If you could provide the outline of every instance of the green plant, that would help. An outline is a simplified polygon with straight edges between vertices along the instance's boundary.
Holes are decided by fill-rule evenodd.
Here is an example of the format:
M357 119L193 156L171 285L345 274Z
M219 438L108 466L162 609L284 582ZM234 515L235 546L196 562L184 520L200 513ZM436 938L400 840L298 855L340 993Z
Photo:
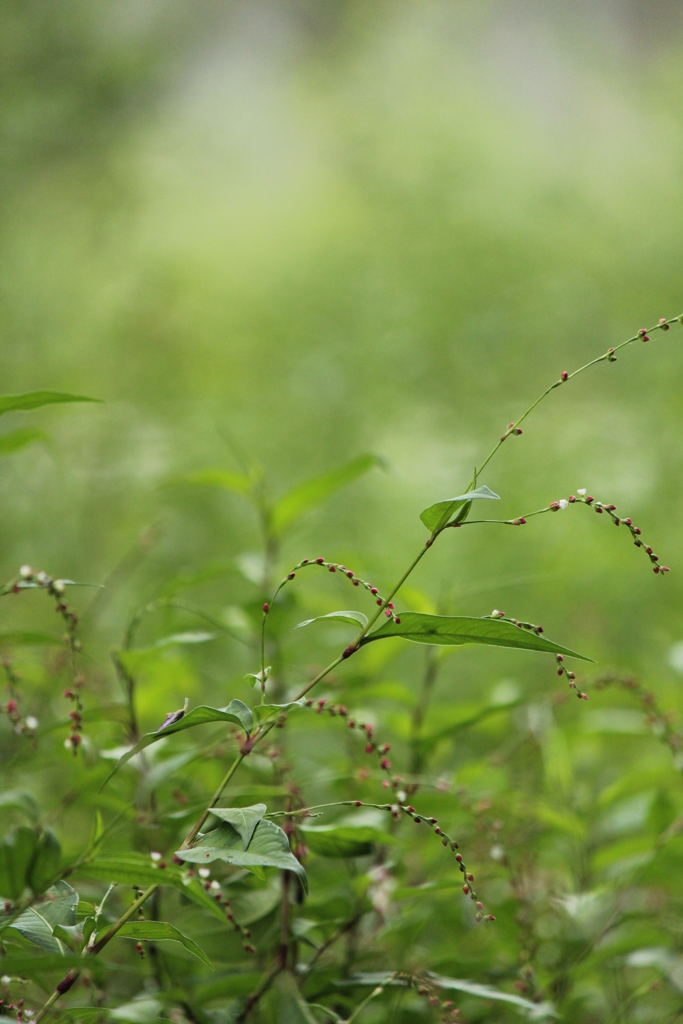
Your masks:
M64 675L68 717L41 729L38 717L20 712L23 682L10 656L4 658L9 697L3 708L13 733L7 776L33 756L54 757L49 740L65 728L72 759L59 811L75 802L94 819L90 839L67 857L34 799L21 789L6 790L0 803L30 820L8 831L0 847L0 918L6 1010L39 1021L54 1009L66 1020L143 1020L236 1021L260 1014L263 1020L352 1021L382 1005L387 1019L413 1020L430 1013L450 1022L460 1011L443 993L460 992L468 1015L494 1020L511 1011L539 1019L577 1010L588 971L601 972L606 938L644 910L631 900L636 873L671 854L682 826L663 795L648 808L648 844L609 853L605 867L619 866L604 889L589 889L595 844L578 809L589 815L590 795L571 806L576 787L549 704L529 710L528 726L511 730L511 715L522 702L517 691L498 692L470 707L442 705L436 720L428 714L444 653L469 644L551 654L557 671L579 698L588 699L564 659L592 660L545 637L542 627L495 611L484 617L448 615L417 594L421 609L400 611L394 601L417 565L446 531L487 524L524 527L530 518L582 505L622 526L659 576L668 572L632 520L583 491L511 519L470 518L476 503L500 500L480 479L492 458L548 394L596 363L616 361L618 350L682 320L679 316L643 331L572 373L564 372L502 435L459 495L433 503L420 517L429 534L405 572L385 594L344 564L321 557L300 559L275 586L282 536L300 515L379 463L367 454L270 502L262 474L243 459L240 471L202 470L174 483L224 488L252 500L262 529L263 557L248 567L254 589L234 622L176 596L185 583L174 579L132 615L121 644L110 653L126 700L112 703L106 683L82 651L78 616L63 597L73 584L24 565L0 596L45 589L66 624L65 653L46 663L48 686ZM146 672L163 679L168 650L201 648L218 630L244 646L253 662L248 678L258 697L252 705L235 696L225 705L158 709L158 727L142 731L137 703ZM534 774L525 747L533 736L563 806L555 808L526 782L532 801L513 785L504 821L492 801L459 789L456 808L449 783L438 776L443 744L482 728L501 741L485 757L490 766ZM294 685L285 642L298 607L294 594L306 571L332 573L366 600L368 612L349 608L307 618L293 628L351 625L356 633L327 664ZM433 957L434 941L414 948L424 930L453 928L455 908L486 981L472 982L438 973L454 954ZM380 678L382 641L398 639L425 646L426 658L419 697ZM155 615L200 618L212 631L176 629L145 647L134 646L143 622ZM635 991L591 1004L587 1019L614 1020L653 987L648 978ZM678 738L665 714L631 680L626 686L650 707L648 722L676 756ZM14 633L2 637L4 648L58 647L60 638L48 633ZM392 701L411 713L399 715L349 708L351 699ZM0 412L70 399L38 394L0 401ZM98 955L122 937L135 942L135 953L106 962ZM61 1003L80 978L93 996L88 1007ZM676 967L662 955L635 963L673 978ZM304 764L313 761L325 768L341 760L348 768L306 780ZM195 740L165 758L158 754L180 732ZM432 922L434 896L448 902L444 920ZM105 749L109 736L124 731L125 749ZM490 883L504 912L493 914L486 885ZM315 746L319 733L335 753L329 758ZM13 987L31 984L26 1002L15 996ZM209 973L218 957L225 968L214 982ZM562 872L564 856L573 861L571 882ZM249 784L234 785L239 769L249 772ZM116 963L126 964L127 984L116 975ZM167 952L166 942L185 951L186 958ZM401 826L409 821L418 828L410 839ZM53 989L40 1006L36 989ZM398 908L404 902L419 909L403 915Z

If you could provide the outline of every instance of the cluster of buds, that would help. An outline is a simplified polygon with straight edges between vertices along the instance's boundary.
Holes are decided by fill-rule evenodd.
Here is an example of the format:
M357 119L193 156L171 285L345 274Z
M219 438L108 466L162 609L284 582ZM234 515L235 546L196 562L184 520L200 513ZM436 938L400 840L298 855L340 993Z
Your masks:
M343 802L356 807L372 807L389 812L394 820L398 820L402 815L409 817L418 825L424 824L429 827L440 840L443 846L449 848L454 855L460 870L464 877L463 892L476 906L475 918L478 923L483 920L491 922L495 920L494 915L484 913L484 904L479 900L474 888L474 875L468 871L461 854L457 852L459 848L458 842L448 835L438 824L438 820L434 817L428 817L417 812L414 806L401 803L378 805L357 800Z
M81 699L81 691L85 680L84 676L78 674L74 680L72 686L64 690L63 694L64 698L73 703L73 709L69 712L70 728L70 733L64 744L67 749L71 748L75 756L82 741L82 719L83 707Z
M652 692L647 690L636 680L631 677L624 677L609 674L598 678L593 685L598 689L603 689L610 685L618 685L634 695L639 701L646 715L647 724L655 735L670 748L673 754L677 755L683 747L683 736L673 728L674 714L670 711L665 711L659 707L656 697Z
M395 981L402 983L415 990L419 996L425 998L430 1006L440 1011L442 1024L454 1024L459 1018L459 1010L450 999L442 1000L436 988L430 979L404 973L396 974Z
M28 1009L24 1010L24 999L20 998L16 1003L12 1002L5 1002L4 999L0 999L0 1016L4 1016L6 1011L9 1013L14 1012L16 1015L15 1019L18 1021L30 1020L34 1016L34 1012Z
M597 500L591 495L587 495L585 487L577 490L577 495L570 495L568 501L553 503L559 507L566 508L568 504L582 503L592 508L599 514L607 514L616 526L625 525L629 530L633 539L635 546L644 550L652 564L654 573L658 575L670 572L669 566L660 565L658 556L653 553L653 548L641 540L641 529L635 526L630 518L621 518L616 513L616 505L603 503Z
M17 734L23 734L30 737L34 736L39 724L38 719L30 715L24 718L19 711L20 696L18 688L21 676L15 671L8 658L2 657L2 663L6 677L9 696L4 705L0 704L0 711L5 713Z
M374 755L378 757L380 769L386 774L382 784L383 788L398 790L403 781L401 776L391 774L391 762L387 756L390 751L390 745L386 743L379 743L374 735L374 728L372 724L358 721L350 715L345 705L327 701L324 697L317 700L309 698L305 702L305 706L314 710L318 714L326 713L333 717L339 717L345 720L348 728L352 730L357 730L359 735L363 735L365 739L365 752L370 756ZM282 715L281 720L287 716Z
M15 593L19 593L23 589L36 587L46 589L55 602L55 611L61 615L67 628L63 639L73 652L81 651L81 645L75 634L78 623L78 617L75 612L64 600L66 585L64 580L53 578L43 571L36 571L29 565L23 565L19 571L19 576L12 588Z
M509 424L507 428L501 436L500 441L502 442L507 439L508 436L513 435L521 435L523 432L521 428L515 426L515 422Z
M542 635L544 631L542 626L528 622L516 620L515 618L507 617L503 611L494 608L490 616L486 616L483 618L499 619L510 623L529 632L533 632L537 635Z
M569 683L569 687L575 691L577 696L579 699L588 700L588 695L580 689L576 682L576 678L575 674L564 666L564 659L561 654L557 654L556 659L558 666L557 673L559 677L566 675Z
M237 922L232 911L230 900L223 895L220 882L215 879L211 880L211 869L207 867L200 867L197 872L206 892L213 896L217 903L224 907L227 920L232 926L234 930L240 934L245 952L252 954L256 953L256 949L251 940L251 931ZM184 862L174 854L173 863L181 866ZM195 877L195 869L189 869L187 875L191 878Z
M329 572L334 573L338 572L350 580L353 586L363 588L370 593L379 607L385 604L385 599L380 595L377 587L355 575L353 571L343 564L326 561L322 556L315 559L304 559L297 564L280 583L270 603L266 602L263 606L264 616L268 614L275 598L279 592L286 584L294 579L297 571L308 566L318 566L324 568ZM400 624L400 619L394 614L394 603L386 602L385 614L391 619Z

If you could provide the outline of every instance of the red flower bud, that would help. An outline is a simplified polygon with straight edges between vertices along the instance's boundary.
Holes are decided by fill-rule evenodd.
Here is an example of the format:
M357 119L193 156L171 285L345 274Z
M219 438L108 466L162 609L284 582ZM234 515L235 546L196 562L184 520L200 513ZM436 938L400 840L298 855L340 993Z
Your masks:
M12 699L7 701L6 708L7 713L13 713L17 711L18 706L16 701Z
M263 610L264 614L267 614L269 610L269 606L267 602L263 604Z
M378 589L374 587L371 587L370 590L373 595L377 595L378 593Z
M378 597L376 601L377 606L381 606L383 602L382 603L382 599Z
M588 495L585 500L587 504L590 504L594 501L594 497L592 495Z
M329 566L328 567L328 571L333 573L337 571L336 570L335 566L331 565Z
M519 519L519 524L521 525L525 525L527 522L526 518L523 517Z
M290 572L288 576L288 578L290 581L294 579L295 578L295 574L294 572Z
M320 557L319 557L315 559L316 563L320 565L324 564L324 558Z
M467 878L469 882L473 882L474 881L474 877L473 874L469 874L468 873Z
M469 892L469 888L467 884L463 885L463 893L467 895Z
M566 381L568 379L568 375L569 376L567 371L562 371L561 377L562 381Z
M383 758L381 762L381 765L382 769L389 770L391 766L390 767L390 762L387 758Z

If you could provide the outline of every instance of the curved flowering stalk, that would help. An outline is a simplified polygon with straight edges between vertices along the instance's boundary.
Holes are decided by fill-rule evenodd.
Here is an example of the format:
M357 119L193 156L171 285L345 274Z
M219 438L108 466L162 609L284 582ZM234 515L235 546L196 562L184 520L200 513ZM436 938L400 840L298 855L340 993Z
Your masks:
M476 921L494 921L496 916L484 913L484 907L473 887L474 874L468 870L459 849L459 843L439 827L437 818L420 814L414 806L398 802L380 804L356 799L322 804L291 811L271 812L265 816L270 818L283 817L296 819L300 817L307 818L318 812L334 807L346 806L356 808L371 808L390 813L395 821L403 815L410 818L418 825L426 824L440 840L444 847L448 847L455 856L460 871L464 877L463 892L476 906Z
M616 513L616 505L601 502L590 495L586 495L586 488L579 488L576 495L570 495L568 499L553 501L550 505L526 514L521 517L506 520L492 519L468 520L450 523L444 528L459 528L473 525L492 524L512 526L521 526L526 524L529 518L550 512L556 512L566 509L571 505L580 504L593 508L596 513L608 515L616 526L625 525L631 533L635 546L644 550L653 566L653 572L663 575L671 570L668 566L659 564L659 558L653 551L652 547L641 540L641 529L634 525L631 517L621 518Z
M385 601L380 595L377 587L357 576L343 564L327 561L322 556L313 560L306 558L300 561L282 580L276 589L270 601L264 603L261 634L261 675L262 693L266 677L265 654L265 630L267 617L280 591L290 582L295 579L296 572L309 566L315 566L323 568L332 573L339 572L352 583L353 587L361 587L372 595L377 605L381 608L385 605ZM400 625L400 620L394 613L394 604L386 601L385 613Z

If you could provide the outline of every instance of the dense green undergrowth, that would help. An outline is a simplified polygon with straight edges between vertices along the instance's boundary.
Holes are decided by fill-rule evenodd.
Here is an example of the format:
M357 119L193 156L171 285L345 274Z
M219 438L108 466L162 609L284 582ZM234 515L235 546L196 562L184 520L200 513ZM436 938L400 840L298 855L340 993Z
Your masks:
M557 516L598 514L592 528L620 527L626 557L641 559L643 571L665 579L668 567L647 542L648 526L582 488L506 519L495 517L500 497L483 482L490 459L519 436L537 402L508 427L461 491L424 509L415 559L392 587L337 560L333 534L326 557L313 552L288 567L282 548L297 519L379 465L366 454L271 499L262 473L235 453L235 468L203 468L167 481L174 490L217 488L239 495L257 512L263 550L187 569L162 581L129 616L119 643L106 652L106 603L125 582L126 562L105 581L57 579L41 567L24 565L0 592L6 603L20 604L22 625L0 630L6 687L1 728L0 937L3 1013L14 1019L56 1018L75 1021L276 1022L562 1019L579 1021L674 1020L679 1012L683 959L679 956L683 811L681 738L667 709L633 676L605 672L565 634L548 639L542 627L496 609L488 616L453 615L448 600L415 590L410 574L423 558L438 559L443 544L467 545L473 527L488 531L492 547L500 530L554 528ZM508 677L469 693L459 684L457 659L493 657L498 647L498 666L528 658L543 682L530 693ZM0 415L83 398L50 392L0 398ZM216 678L216 659L201 659L215 645L239 649L248 672ZM595 363L613 363L618 349L650 339L643 331L572 373L563 372L543 398ZM38 427L3 434L7 454L35 441ZM54 606L60 628L34 626L45 601ZM661 320L649 333L680 329L676 320ZM145 537L131 559L144 560Z

